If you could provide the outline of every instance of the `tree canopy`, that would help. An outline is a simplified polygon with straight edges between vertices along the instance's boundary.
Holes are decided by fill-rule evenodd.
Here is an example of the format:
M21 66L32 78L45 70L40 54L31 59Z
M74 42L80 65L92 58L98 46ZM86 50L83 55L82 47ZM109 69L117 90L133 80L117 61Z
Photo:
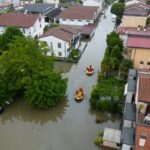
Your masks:
M18 38L18 37L13 41L14 42L9 44L9 46L8 51L5 51L0 57L0 81L2 84L0 87L0 91L4 93L2 98L0 95L0 99L3 104L0 105L4 105L3 99L8 99L7 96L8 96L6 90L7 91L12 94L10 96L12 98L17 95L21 92L23 97L25 97L28 103L32 106L36 106L40 108L47 108L56 104L57 100L58 101L64 96L67 85L65 79L62 79L61 75L53 72L53 65L54 61L53 56L47 56L46 53L47 49L47 45L35 39L22 37ZM55 87L54 85L55 82Z
M116 3L114 3L111 8L111 13L117 15L115 16L120 16L120 18L123 14L125 6L124 3L120 2Z
M0 36L0 49L1 51L5 51L8 50L9 44L13 42L14 41L16 37L23 37L24 36L23 33L18 29L20 28L14 27L9 27L5 29L7 30Z

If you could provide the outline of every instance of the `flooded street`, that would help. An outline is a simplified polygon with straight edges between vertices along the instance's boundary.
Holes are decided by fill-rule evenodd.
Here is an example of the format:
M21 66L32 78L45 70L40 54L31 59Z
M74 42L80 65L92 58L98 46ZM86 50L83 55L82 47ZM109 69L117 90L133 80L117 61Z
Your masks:
M90 107L89 99L92 88L96 83L97 79L97 73L100 67L100 63L103 57L106 46L106 35L113 30L114 24L111 20L110 10L108 9L106 14L106 18L101 20L97 27L94 35L92 39L88 44L80 60L77 64L65 63L57 62L56 64L57 68L56 69L64 71L64 76L68 78L68 84L67 95L66 99L60 103L56 107L46 111L42 111L30 108L22 101L17 101L13 104L9 106L6 110L0 117L0 145L2 150L99 150L99 148L94 144L94 140L97 136L97 132L105 127L118 128L120 127L120 118L116 116L110 114L104 113L98 113L91 110ZM81 86L86 90L86 98L80 103L76 103L74 99L74 91ZM95 69L95 73L92 77L86 76L85 71L86 67L91 64L92 64ZM102 122L99 124L95 124L95 118L97 117L101 118Z

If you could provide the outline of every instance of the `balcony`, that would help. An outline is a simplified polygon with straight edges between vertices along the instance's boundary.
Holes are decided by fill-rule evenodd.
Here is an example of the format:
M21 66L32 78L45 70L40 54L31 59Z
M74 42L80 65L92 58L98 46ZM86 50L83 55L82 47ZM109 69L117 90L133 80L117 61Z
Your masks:
M137 122L139 124L141 124L145 126L150 126L150 104L144 103L140 103L142 102L138 103L138 107Z

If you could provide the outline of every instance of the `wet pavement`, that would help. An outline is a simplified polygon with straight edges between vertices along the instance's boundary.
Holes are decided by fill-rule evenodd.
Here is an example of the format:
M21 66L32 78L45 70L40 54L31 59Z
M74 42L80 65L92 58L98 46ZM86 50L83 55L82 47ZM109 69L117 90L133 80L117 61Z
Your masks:
M60 103L56 107L49 110L43 111L38 110L28 107L23 101L19 100L14 103L8 107L4 113L0 117L0 149L5 150L98 150L99 148L94 144L94 140L97 136L97 132L105 127L118 128L120 127L120 123L121 121L119 117L111 114L92 111L90 107L89 99L93 85L95 85L97 81L97 72L101 70L99 70L101 61L103 57L106 46L106 35L113 30L114 24L111 20L110 10L108 9L106 13L106 19L102 18L95 31L93 38L89 41L87 46L80 60L77 64L68 63L56 62L55 67L56 70L64 72L64 77L68 77L68 84L67 95L66 99ZM74 99L74 91L81 86L86 90L86 98L80 103L76 103ZM85 75L85 71L86 67L91 64L92 64L95 69L94 75L90 77ZM95 117L99 117L101 120L101 124L95 124Z

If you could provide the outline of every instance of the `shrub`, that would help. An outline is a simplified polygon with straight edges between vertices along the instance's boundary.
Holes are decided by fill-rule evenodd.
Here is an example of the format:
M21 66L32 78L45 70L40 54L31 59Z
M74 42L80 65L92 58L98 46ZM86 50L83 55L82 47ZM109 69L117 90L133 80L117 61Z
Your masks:
M103 138L101 137L97 137L94 142L95 144L100 146L101 145L103 144Z
M80 55L80 51L77 49L72 49L71 53L71 57L76 58L78 58Z

